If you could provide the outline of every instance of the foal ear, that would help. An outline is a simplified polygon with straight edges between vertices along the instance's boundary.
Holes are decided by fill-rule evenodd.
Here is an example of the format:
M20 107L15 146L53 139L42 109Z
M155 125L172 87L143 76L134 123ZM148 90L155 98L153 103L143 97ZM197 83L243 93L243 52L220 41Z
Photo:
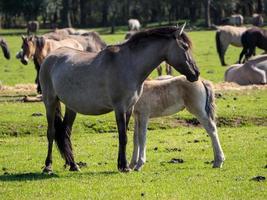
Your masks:
M21 35L22 40L24 41L26 38L24 35Z

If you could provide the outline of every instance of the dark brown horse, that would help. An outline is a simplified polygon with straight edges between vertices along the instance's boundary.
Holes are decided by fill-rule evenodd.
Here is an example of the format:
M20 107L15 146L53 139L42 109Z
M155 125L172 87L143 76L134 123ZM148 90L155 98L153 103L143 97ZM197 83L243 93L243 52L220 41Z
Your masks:
M2 49L4 55L6 59L10 59L10 52L8 46L6 42L3 38L0 38L0 45Z
M267 30L262 29L257 27L253 27L253 28L247 30L243 33L241 37L241 41L243 46L243 49L241 53L240 52L239 63L243 62L242 61L242 59L245 54L245 58L244 61L251 57L253 55L255 55L255 51L256 47L257 47L266 51L267 51Z

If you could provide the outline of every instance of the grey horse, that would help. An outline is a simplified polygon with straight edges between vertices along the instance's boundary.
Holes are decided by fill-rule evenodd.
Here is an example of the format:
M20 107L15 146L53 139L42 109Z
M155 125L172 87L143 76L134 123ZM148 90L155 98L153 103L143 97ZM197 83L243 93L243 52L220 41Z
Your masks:
M193 82L198 80L199 72L191 53L191 43L187 35L183 32L184 26L179 28L175 27L168 27L148 30L138 33L122 44L109 46L99 53L95 53L83 52L67 48L60 48L52 52L45 60L40 69L40 82L43 93L43 101L45 106L48 125L47 135L48 141L48 151L43 172L48 173L52 172L52 152L53 140L55 139L60 152L66 163L70 165L70 170L75 171L80 170L74 160L70 136L73 123L77 113L88 115L99 115L108 113L114 110L119 134L119 147L117 167L119 171L126 172L130 170L126 159L127 129L133 107L142 93L143 82L156 67L164 60L178 71L186 76L187 80ZM61 119L60 102L65 103L65 117Z

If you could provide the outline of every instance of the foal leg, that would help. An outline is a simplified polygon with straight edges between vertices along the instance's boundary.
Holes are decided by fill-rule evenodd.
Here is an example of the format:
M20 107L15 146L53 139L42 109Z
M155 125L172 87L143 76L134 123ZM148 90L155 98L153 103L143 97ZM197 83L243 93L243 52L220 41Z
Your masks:
M142 117L144 116L140 117L138 122L139 126L138 136L139 144L139 157L138 162L135 168L136 171L140 171L144 164L145 164L146 160L146 137L148 122L149 117Z
M133 151L132 158L130 164L129 168L134 169L137 163L139 156L139 141L138 137L139 129L138 116L135 115L134 125L134 129L133 142L134 143L133 146Z
M126 154L127 136L126 113L122 111L118 111L116 110L115 112L117 125L119 134L119 149L117 166L119 171L124 172L129 172L130 170L128 166L127 160L126 158Z
M172 68L169 64L165 63L166 69L166 74L168 75L172 75Z
M63 124L64 124L66 129L69 129L70 134L71 133L73 124L76 117L76 112L75 112L67 107L66 107L64 119L63 120ZM79 171L79 167L78 166L75 162L73 158L73 162L68 163L67 160L65 166L70 165L70 171Z
M48 124L47 134L48 144L48 151L47 156L45 162L45 168L43 169L43 173L46 173L51 174L52 172L52 153L53 141L55 137L55 130L54 123L56 107L57 103L56 101L57 100L45 103L46 113L47 120Z
M221 146L220 143L217 131L216 123L213 120L206 116L201 116L203 117L198 117L198 119L205 129L209 135L211 139L212 143L213 150L214 156L214 160L213 167L216 168L221 168L224 160L225 160L224 154Z

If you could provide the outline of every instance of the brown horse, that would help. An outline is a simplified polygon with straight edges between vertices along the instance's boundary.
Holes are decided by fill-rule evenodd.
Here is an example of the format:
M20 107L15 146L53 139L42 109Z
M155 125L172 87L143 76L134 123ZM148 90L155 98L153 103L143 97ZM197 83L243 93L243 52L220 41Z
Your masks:
M48 139L48 150L45 165L44 172L50 173L52 170L52 153L53 141L55 139L61 153L67 164L70 164L70 170L75 171L79 170L74 160L70 136L72 127L77 113L88 115L100 115L110 112L114 110L119 134L119 150L117 166L120 171L127 172L129 169L126 157L127 130L132 110L142 92L143 82L149 75L161 62L165 61L171 65L178 71L186 76L187 80L193 82L198 80L199 72L191 53L191 43L188 37L183 31L183 28L172 27L168 27L149 30L138 33L122 44L109 46L99 53L95 53L83 52L67 48L60 48L52 52L45 60L40 69L40 81L43 93L43 99L45 106L48 125L47 137ZM63 120L60 111L60 102L64 103L66 107L65 114Z
M3 38L0 38L0 45L2 49L4 55L6 59L10 59L10 52L8 46L6 42Z
M83 51L84 49L82 45L78 42L76 40L70 39L66 39L58 41L49 39L46 39L43 37L30 36L26 37L22 36L22 41L23 41L22 45L22 49L18 55L17 53L17 58L20 58L21 62L25 65L27 65L30 59L34 59L35 66L37 71L37 75L35 81L37 85L37 92L41 94L41 90L39 82L39 73L40 67L43 62L43 61L48 54L58 48L63 47L68 47L76 49Z
M243 46L243 49L240 54L239 59L239 63L241 63L242 61L243 56L245 55L245 60L244 58L243 62L249 59L252 55L255 55L256 46L257 47L266 51L267 51L267 30L256 27L252 27L252 28L247 30L243 33L241 37L241 41Z

